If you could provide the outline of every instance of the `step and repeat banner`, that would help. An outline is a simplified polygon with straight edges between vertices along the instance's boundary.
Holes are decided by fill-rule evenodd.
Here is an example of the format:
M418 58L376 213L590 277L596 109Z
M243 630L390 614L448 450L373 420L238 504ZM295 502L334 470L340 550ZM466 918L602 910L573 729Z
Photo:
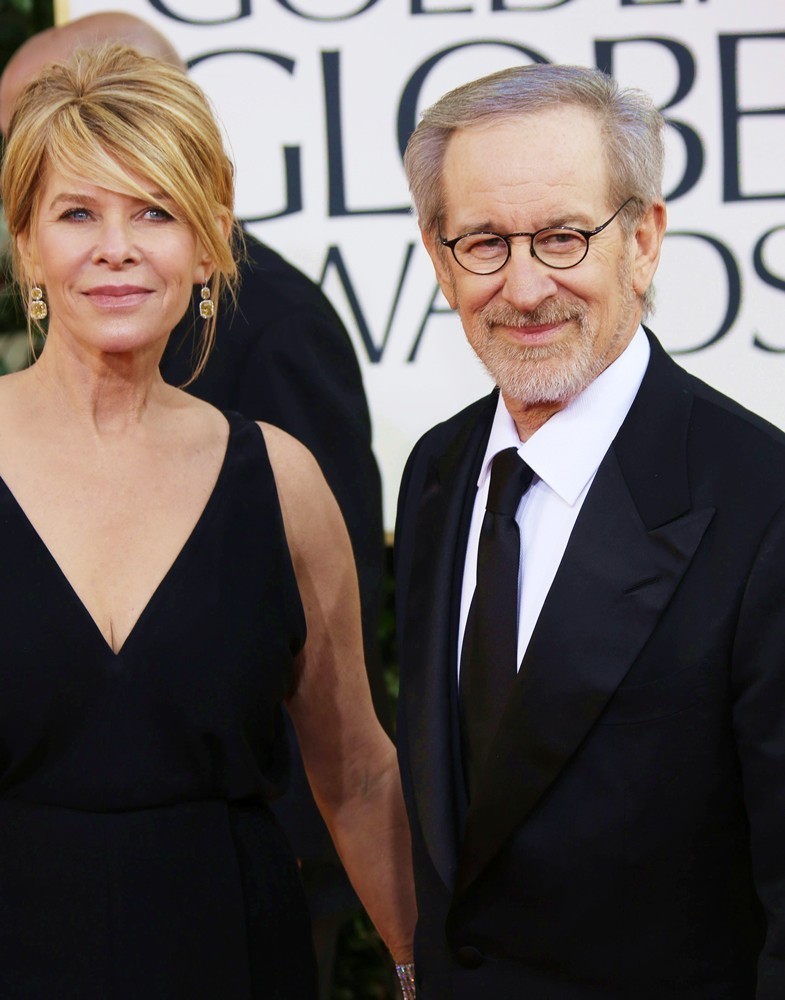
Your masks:
M249 231L284 254L321 285L345 321L361 363L374 424L374 445L383 473L387 528L392 529L398 480L408 452L421 432L488 390L490 382L466 344L460 324L439 293L410 208L401 152L421 110L454 86L497 69L535 61L601 66L625 84L648 90L667 119L669 230L657 279L657 310L650 323L667 348L686 368L785 428L785 5L782 0L172 0L117 0L109 6L144 17L170 38L216 106L238 173L237 213ZM55 5L58 23L107 8L106 2L63 0Z

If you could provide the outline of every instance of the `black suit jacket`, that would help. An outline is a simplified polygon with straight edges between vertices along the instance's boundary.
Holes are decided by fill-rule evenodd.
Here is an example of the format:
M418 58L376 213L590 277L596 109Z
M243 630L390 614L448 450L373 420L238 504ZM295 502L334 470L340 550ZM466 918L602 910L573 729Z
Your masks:
M455 670L458 604L471 502L495 407L495 393L429 432L417 445L405 470L396 529L396 568L401 686L398 745L412 831L419 909L415 954L423 1000L485 996L500 1000L659 1000L676 996L693 1000L781 1000L785 995L785 435L679 369L652 338L652 355L641 388L589 491L536 626L493 745L481 789L467 809L458 745Z
M240 266L240 284L236 308L227 302L218 305L215 346L202 373L186 390L223 410L238 411L248 418L276 424L304 443L315 456L341 509L352 542L360 586L366 660L375 708L383 724L389 728L389 712L383 679L378 637L382 590L384 550L380 477L371 446L371 425L360 369L351 341L336 312L318 286L269 247L246 234L248 256ZM290 732L293 760L290 789L275 807L298 857L309 862L333 856L331 842L311 796L293 737ZM193 370L196 340L202 327L196 293L190 310L170 337L161 365L162 376L171 384L184 385Z

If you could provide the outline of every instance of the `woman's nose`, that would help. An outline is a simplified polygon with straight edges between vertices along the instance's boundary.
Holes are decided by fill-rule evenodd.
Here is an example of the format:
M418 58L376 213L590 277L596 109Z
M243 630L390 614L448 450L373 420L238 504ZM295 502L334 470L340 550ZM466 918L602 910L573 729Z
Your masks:
M117 219L105 219L101 225L94 253L94 259L99 262L104 262L114 267L119 267L137 262L140 254L134 238L133 228L128 221Z

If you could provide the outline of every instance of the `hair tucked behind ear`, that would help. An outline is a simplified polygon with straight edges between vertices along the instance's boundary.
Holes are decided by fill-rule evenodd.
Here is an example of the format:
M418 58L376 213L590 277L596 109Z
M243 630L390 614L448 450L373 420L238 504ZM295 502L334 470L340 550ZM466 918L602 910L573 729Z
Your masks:
M213 300L217 302L224 287L233 295L237 279L235 248L241 246L242 236L233 218L234 183L232 166L223 146L221 133L204 92L178 67L138 53L134 48L114 43L77 51L67 62L50 65L20 92L10 123L0 184L6 221L14 243L14 273L23 290L31 287L33 276L26 273L16 243L33 229L48 168L78 176L105 188L147 197L149 193L140 186L140 179L168 197L195 234L215 268L210 281ZM194 376L203 368L215 337L215 319L206 320Z

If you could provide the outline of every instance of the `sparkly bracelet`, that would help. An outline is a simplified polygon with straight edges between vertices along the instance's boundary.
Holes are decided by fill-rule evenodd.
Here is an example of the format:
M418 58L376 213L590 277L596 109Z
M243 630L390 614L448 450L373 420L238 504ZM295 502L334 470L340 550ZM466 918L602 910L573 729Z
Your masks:
M401 993L403 1000L416 1000L414 969L414 963L408 963L406 964L396 964L395 967L401 989Z

